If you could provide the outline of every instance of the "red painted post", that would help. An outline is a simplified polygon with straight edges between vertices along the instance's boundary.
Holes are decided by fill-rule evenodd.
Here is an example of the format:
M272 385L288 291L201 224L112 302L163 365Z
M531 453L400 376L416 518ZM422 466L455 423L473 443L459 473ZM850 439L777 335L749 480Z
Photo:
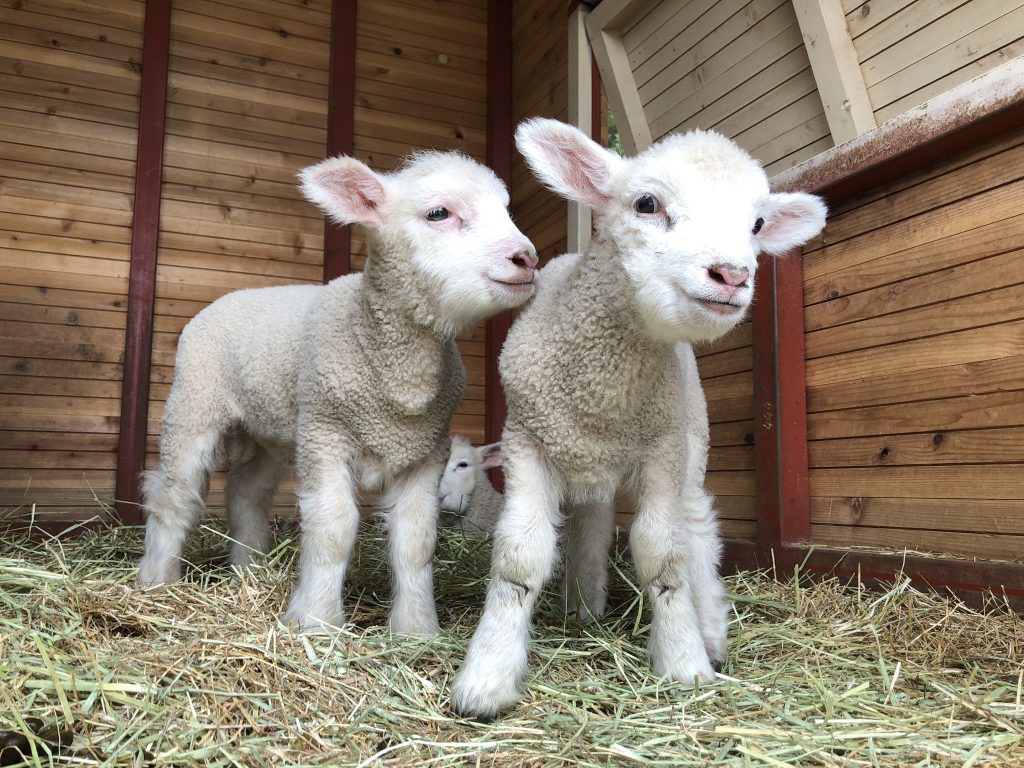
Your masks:
M757 275L752 321L753 327L757 540L762 551L807 541L810 535L808 480L807 425L803 323L803 297L801 255L798 248L778 260L762 254Z
M121 404L120 431L115 495L117 512L125 524L141 523L139 476L144 468L148 422L149 393L159 225L170 34L170 0L148 0L145 11L135 187Z
M776 377L777 394L776 401L778 452L778 487L780 511L779 540L783 546L810 541L809 465L807 437L807 421L802 254L799 248L774 262L774 281Z
M329 68L327 155L352 154L354 146L355 67L357 0L333 0L332 7L330 63ZM323 281L327 282L350 271L351 261L351 226L342 227L325 218Z
M487 135L486 162L511 190L512 173L514 120L512 106L513 91L512 74L512 41L513 3L506 0L488 0L487 23L487 118L486 123ZM485 348L485 440L489 443L500 439L506 415L506 407L498 370L498 357L511 323L511 313L504 312L487 322Z

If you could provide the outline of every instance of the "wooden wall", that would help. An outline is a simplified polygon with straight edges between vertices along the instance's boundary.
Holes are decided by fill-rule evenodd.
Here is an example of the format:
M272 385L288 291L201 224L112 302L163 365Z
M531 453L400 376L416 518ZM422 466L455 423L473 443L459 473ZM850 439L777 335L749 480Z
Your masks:
M942 552L996 559L1019 559L1024 553L1024 283L1019 272L1024 256L1024 132L1020 130L942 163L931 171L895 181L837 207L823 236L804 255L805 314L812 543L840 546L863 545Z
M355 155L377 170L394 170L402 157L418 149L458 150L482 163L486 162L486 0L458 0L442 3L425 0L361 0L357 9ZM484 324L457 339L467 372L467 393L452 421L452 433L462 434L475 443L484 442ZM360 270L366 262L366 245L359 230L353 233L353 267Z
M565 121L568 117L568 17L566 3L545 0L514 0L513 51L513 117L516 123L533 116L553 118ZM564 253L567 248L567 206L565 201L541 186L517 151L513 159L512 212L517 225L534 243L542 260Z
M14 510L27 515L36 502L39 516L75 517L85 505L93 512L92 493L110 499L114 488L124 337L144 3L130 0L98 6L89 0L4 0L0 5L0 302L0 512Z
M901 0L882 3L858 0L841 0L847 23L877 122L882 122L924 102L1024 52L1024 1L1016 0Z
M692 0L684 3L669 2L651 3L637 16L622 37L653 139L694 128L714 129L736 140L764 164L769 176L833 146L831 136L791 2L787 0Z
M225 293L242 288L321 281L323 257L323 220L318 211L301 197L295 186L296 171L323 158L326 146L327 85L329 70L330 1L312 0L307 3L270 0L246 7L219 0L173 0L166 128L152 360L147 468L156 468L163 407L173 376L175 352L180 331L203 307ZM210 508L222 506L223 475L215 475L211 485ZM286 510L295 505L287 486L278 494L277 506Z
M68 519L93 516L98 510L92 494L108 502L113 495L118 435L144 4L135 0L0 0L0 164L0 268L0 511L38 501L41 517ZM173 0L147 464L155 467L163 407L172 380L175 349L181 329L203 307L226 292L247 287L321 281L323 257L323 216L297 193L295 172L326 155L331 0ZM485 153L486 0L364 0L358 4L355 154L379 170L393 169L401 156L422 148L457 149L483 162ZM452 430L483 441L483 328L459 339L471 383ZM366 258L364 238L353 236L353 267L360 270ZM209 503L215 510L222 502L222 481L215 477ZM281 511L295 503L286 486L276 500Z

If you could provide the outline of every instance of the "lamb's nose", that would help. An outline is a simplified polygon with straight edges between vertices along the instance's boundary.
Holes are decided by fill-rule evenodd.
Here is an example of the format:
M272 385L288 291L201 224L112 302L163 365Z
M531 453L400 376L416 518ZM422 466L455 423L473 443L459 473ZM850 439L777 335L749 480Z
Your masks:
M749 277L749 269L745 267L738 269L728 265L716 265L708 268L709 277L715 282L735 288L744 287Z
M536 252L531 249L526 249L516 252L507 258L516 266L522 269L535 269L538 262L538 258Z

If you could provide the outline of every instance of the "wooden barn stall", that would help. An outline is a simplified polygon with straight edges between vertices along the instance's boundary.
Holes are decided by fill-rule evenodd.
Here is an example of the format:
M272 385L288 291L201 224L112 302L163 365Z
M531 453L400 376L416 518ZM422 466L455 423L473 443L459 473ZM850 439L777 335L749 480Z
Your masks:
M601 137L601 80L627 153L675 131L710 127L732 137L762 161L777 188L806 188L826 195L834 212L827 230L803 252L763 266L751 321L698 353L713 422L708 486L718 497L732 562L889 576L903 565L920 580L967 589L1003 588L1011 599L1024 597L1023 541L1024 311L1014 268L1021 264L1021 36L1021 0L892 0L604 0L600 4L536 0L3 0L0 10L0 205L3 217L0 372L0 507L59 525L96 514L95 499L117 500L122 519L137 522L137 472L153 464L178 332L198 310L230 289L290 282L316 282L362 266L367 253L359 233L331 227L295 192L294 172L329 153L349 152L383 170L417 147L456 148L491 165L510 185L513 215L544 257L586 244L590 218L540 187L512 147L513 125L531 114L566 119ZM502 316L460 339L471 383L452 429L479 442L499 437L504 414L495 361L510 318ZM862 547L917 550L944 557L875 554ZM290 490L282 489L277 507L291 510Z
M96 515L99 502L114 503L125 521L138 521L138 473L156 462L162 408L170 387L177 338L185 323L207 304L232 289L321 280L363 267L367 253L360 233L331 226L295 190L296 171L330 154L349 153L384 171L418 148L455 149L493 166L510 186L515 213L545 257L564 250L566 206L542 192L512 150L513 121L532 114L566 118L566 9L561 3L410 0L172 0L5 0L0 7L0 118L6 131L0 145L0 206L2 213L0 293L0 509L57 526ZM452 428L478 442L499 437L504 412L494 406L486 423L486 398L499 399L496 374L486 375L486 346L499 347L509 318L501 318L458 339L470 381ZM291 488L282 488L275 505L284 512L292 508ZM222 484L215 480L209 505L220 506Z
M628 151L637 151L670 132L696 127L719 129L763 162L776 190L816 190L831 204L830 222L820 237L802 250L761 268L751 322L698 354L713 423L708 487L718 495L732 563L838 573L883 580L902 568L913 580L972 593L991 588L1024 605L1024 306L1018 274L1024 262L1024 166L1020 155L1024 140L1024 4L1020 0L874 3L857 0L760 0L665 2L605 0L588 16L587 29Z

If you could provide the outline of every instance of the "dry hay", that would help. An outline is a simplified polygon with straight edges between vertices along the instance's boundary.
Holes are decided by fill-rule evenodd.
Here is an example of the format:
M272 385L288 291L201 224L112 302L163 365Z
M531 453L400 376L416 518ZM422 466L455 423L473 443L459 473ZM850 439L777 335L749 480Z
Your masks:
M124 527L59 539L6 535L0 547L0 729L10 738L49 727L48 740L22 737L39 764L132 766L429 765L899 766L1024 765L1022 620L995 603L987 616L944 597L916 592L902 579L882 594L832 582L779 582L754 572L728 578L735 609L728 662L717 684L694 690L653 678L643 652L648 614L627 562L615 560L609 615L600 627L565 626L554 593L545 596L537 621L528 694L523 704L490 725L452 718L448 708L448 686L481 610L489 547L481 542L449 538L439 546L436 586L443 634L430 641L391 638L384 629L389 584L378 533L362 535L345 601L351 624L334 636L298 635L276 622L293 580L294 530L283 531L267 566L242 577L223 566L227 543L218 528L206 526L190 543L185 583L142 593L132 585L142 532ZM73 744L54 758L55 724Z

